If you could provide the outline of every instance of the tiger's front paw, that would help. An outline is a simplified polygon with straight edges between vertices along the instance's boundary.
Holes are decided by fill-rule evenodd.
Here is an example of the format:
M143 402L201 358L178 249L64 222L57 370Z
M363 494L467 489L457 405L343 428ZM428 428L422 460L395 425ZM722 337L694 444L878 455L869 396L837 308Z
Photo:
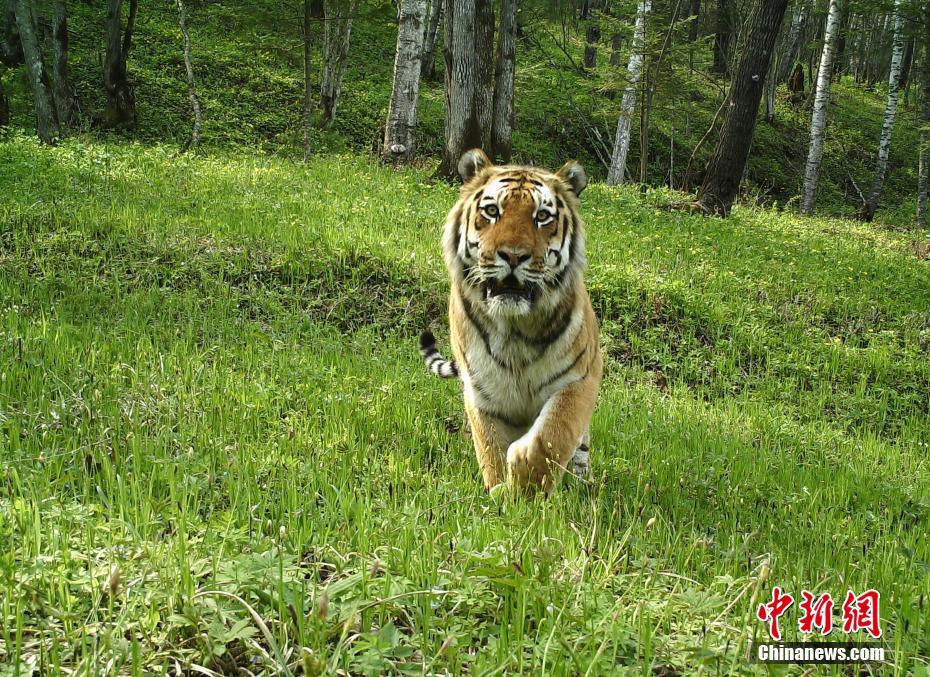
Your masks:
M532 492L541 488L547 492L551 489L552 483L551 464L546 446L542 441L534 437L528 438L523 437L510 444L507 452L508 480L508 486L512 489L522 490Z

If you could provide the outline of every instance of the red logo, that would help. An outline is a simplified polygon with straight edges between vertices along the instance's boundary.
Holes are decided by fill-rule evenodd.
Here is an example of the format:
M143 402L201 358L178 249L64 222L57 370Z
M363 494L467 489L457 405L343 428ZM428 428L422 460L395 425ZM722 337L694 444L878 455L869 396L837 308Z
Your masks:
M848 634L861 630L865 630L874 638L881 638L882 632L879 624L880 604L880 593L874 589L870 589L856 597L853 591L848 591L842 608L843 614L843 631Z
M870 589L858 595L849 590L842 605L842 631L848 635L863 630L876 639L882 636L880 624L880 593L874 589ZM824 637L833 631L834 600L829 592L817 596L808 590L802 590L798 606L803 613L798 620L798 627L801 633L809 635L817 631ZM785 614L795 601L793 597L777 586L773 588L771 600L759 605L756 612L758 619L767 623L770 636L775 640L782 640L782 634L778 620Z
M834 604L830 593L824 593L816 598L813 593L803 589L802 594L803 599L799 605L805 614L798 620L799 628L802 633L809 634L813 632L815 628L820 628L820 635L828 635L833 629L832 615Z
M778 620L787 610L793 604L794 598L789 594L783 594L780 588L776 586L773 589L772 600L768 603L759 605L757 612L757 617L763 621L768 621L769 625L769 630L771 637L777 640L781 640L781 634L778 624Z

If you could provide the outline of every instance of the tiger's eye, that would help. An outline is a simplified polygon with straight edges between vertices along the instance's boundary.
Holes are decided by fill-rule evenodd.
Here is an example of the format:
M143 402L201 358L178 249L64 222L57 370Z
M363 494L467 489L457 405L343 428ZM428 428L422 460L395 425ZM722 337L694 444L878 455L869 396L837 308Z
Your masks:
M553 220L554 216L551 212L544 210L540 210L536 215L536 220L537 224L541 226L546 224Z
M490 219L498 218L500 212L496 205L487 205L483 211L485 216Z

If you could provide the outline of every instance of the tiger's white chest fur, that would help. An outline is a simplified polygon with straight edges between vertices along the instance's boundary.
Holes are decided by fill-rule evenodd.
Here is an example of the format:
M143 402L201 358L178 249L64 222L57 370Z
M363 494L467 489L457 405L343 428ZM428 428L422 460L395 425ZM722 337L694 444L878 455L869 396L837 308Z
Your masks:
M477 407L512 429L515 435L522 434L532 425L548 400L572 379L571 369L580 357L572 353L571 347L583 322L582 312L575 307L569 320L557 339L544 345L538 345L539 335L529 334L505 321L487 324L479 329L473 326L468 327L470 339L461 373L465 397Z

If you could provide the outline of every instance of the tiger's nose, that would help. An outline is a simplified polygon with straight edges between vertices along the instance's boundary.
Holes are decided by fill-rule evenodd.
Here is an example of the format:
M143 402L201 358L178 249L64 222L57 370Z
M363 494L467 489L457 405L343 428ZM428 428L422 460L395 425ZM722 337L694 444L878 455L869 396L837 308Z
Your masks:
M510 265L511 269L515 269L522 263L530 259L531 255L523 250L502 249L497 250L498 257Z

